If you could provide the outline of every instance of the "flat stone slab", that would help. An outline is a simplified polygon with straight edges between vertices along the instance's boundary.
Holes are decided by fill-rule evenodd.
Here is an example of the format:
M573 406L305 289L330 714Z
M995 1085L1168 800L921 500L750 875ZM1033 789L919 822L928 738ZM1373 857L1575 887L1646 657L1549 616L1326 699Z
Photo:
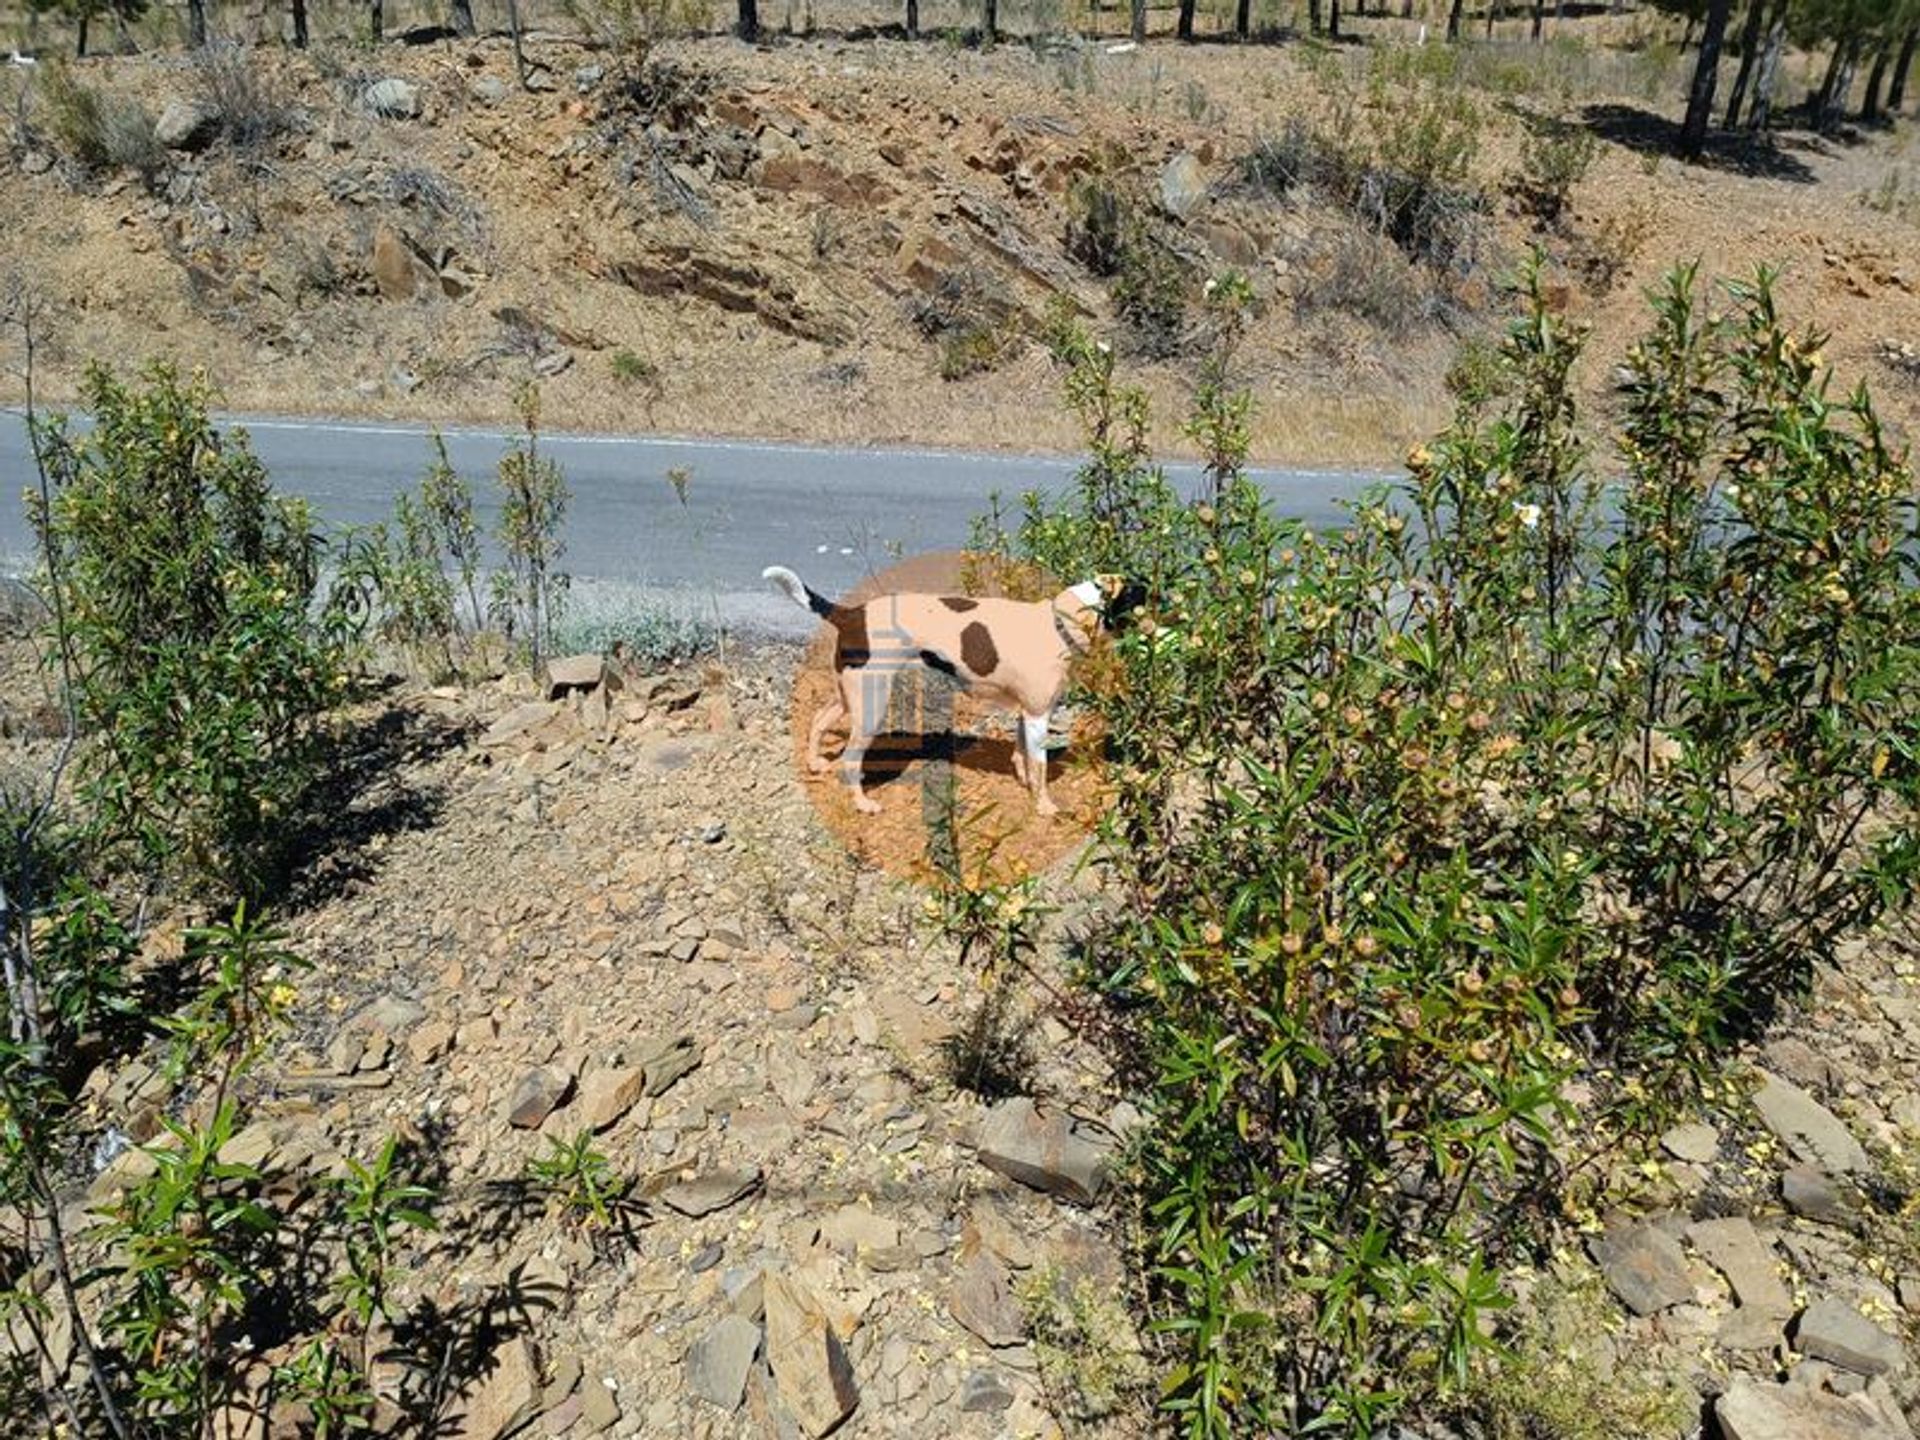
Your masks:
M1902 1343L1851 1306L1833 1297L1824 1297L1811 1304L1801 1316L1794 1337L1795 1348L1803 1354L1869 1377L1904 1368L1907 1358Z
M1710 1125L1695 1122L1674 1126L1661 1136L1660 1144L1667 1153L1677 1159L1699 1165L1709 1164L1718 1154L1720 1139L1718 1131Z
M1108 1161L1114 1148L1110 1139L1097 1130L1079 1125L1063 1112L1039 1109L1031 1098L1017 1097L995 1104L981 1123L977 1139L978 1157L984 1165L1022 1184L1083 1204L1092 1204L1104 1186Z
M525 1426L535 1416L542 1391L536 1359L530 1343L523 1337L506 1342L494 1353L485 1376L474 1390L454 1433L458 1440L501 1440Z
M1736 1376L1729 1387L1715 1402L1714 1415L1721 1440L1899 1440L1895 1432L1863 1397L1844 1398L1802 1386L1758 1383L1744 1376Z
M656 1099L701 1064L701 1049L692 1035L681 1035L671 1038L651 1042L645 1047L636 1063L645 1076L645 1095Z
M550 702L528 702L518 706L496 720L480 738L479 745L490 748L509 743L560 713L560 707Z
M967 1374L961 1386L959 1408L966 1413L997 1413L1009 1409L1015 1395L1002 1377L992 1371L974 1370Z
M1865 1150L1840 1119L1797 1085L1762 1070L1763 1082L1752 1100L1764 1123L1798 1160L1818 1165L1830 1174L1839 1175L1866 1172L1872 1167Z
M1688 1239L1701 1254L1727 1277L1740 1307L1783 1319L1793 1312L1793 1298L1780 1276L1773 1252L1746 1217L1733 1217L1696 1222L1688 1228Z
M645 1076L640 1067L624 1067L592 1072L581 1083L579 1101L582 1118L585 1124L597 1132L610 1128L630 1111L642 1094Z
M1736 1308L1725 1313L1714 1335L1714 1342L1721 1349L1733 1352L1770 1351L1784 1340L1784 1320L1761 1310L1745 1308Z
M713 1325L689 1350L687 1360L689 1387L700 1397L729 1413L738 1408L743 1397L747 1377L761 1344L760 1327L741 1315L727 1315Z
M608 667L603 656L598 653L585 653L567 657L551 659L545 664L549 699L558 698L573 690L589 690L603 687L608 690L619 689L618 673Z
M510 1125L524 1129L536 1128L556 1109L565 1104L573 1092L574 1076L570 1070L557 1066L546 1066L529 1072L516 1084L507 1105L507 1118Z
M1781 1179L1782 1200L1794 1214L1822 1223L1850 1228L1858 1217L1857 1199L1848 1185L1815 1165L1802 1165L1786 1170Z
M1614 1294L1637 1315L1650 1315L1693 1299L1694 1291L1685 1256L1677 1242L1651 1225L1638 1224L1616 1228L1590 1242L1590 1251Z
M803 1286L779 1274L765 1276L766 1342L767 1356L781 1401L806 1434L817 1440L837 1427L857 1407L859 1396L847 1353L815 1298Z
M997 1348L1015 1345L1025 1339L1025 1316L1013 1295L1005 1269L994 1256L983 1251L969 1261L949 1296L949 1311L955 1320L988 1345Z
M758 1166L750 1169L727 1168L707 1172L669 1186L658 1197L670 1208L691 1218L699 1218L737 1203L760 1187L764 1174Z

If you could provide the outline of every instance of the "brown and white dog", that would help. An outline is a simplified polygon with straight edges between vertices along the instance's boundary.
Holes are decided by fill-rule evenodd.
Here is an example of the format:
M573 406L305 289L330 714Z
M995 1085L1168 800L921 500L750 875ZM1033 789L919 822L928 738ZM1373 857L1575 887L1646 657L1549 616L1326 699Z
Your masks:
M877 814L882 807L864 791L862 767L866 750L886 717L894 675L912 663L955 677L981 699L1018 711L1022 742L1013 749L1014 775L1031 792L1037 813L1046 817L1058 811L1047 792L1046 740L1050 715L1065 693L1070 659L1090 647L1096 634L1142 602L1141 587L1113 576L1069 586L1051 599L1033 602L905 592L883 594L856 606L840 606L816 593L787 567L770 566L762 574L792 600L828 621L835 629L835 695L813 718L806 747L809 772L823 776L830 767L820 747L828 730L845 723L850 733L840 761L857 810Z

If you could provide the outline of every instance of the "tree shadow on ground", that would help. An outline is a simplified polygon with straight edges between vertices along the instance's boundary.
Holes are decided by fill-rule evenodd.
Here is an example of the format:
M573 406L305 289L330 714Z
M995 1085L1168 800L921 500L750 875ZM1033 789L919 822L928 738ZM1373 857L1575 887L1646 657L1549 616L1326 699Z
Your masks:
M465 1433L464 1403L494 1370L499 1347L533 1329L536 1312L558 1308L558 1286L526 1278L523 1266L516 1266L499 1282L474 1296L443 1305L430 1298L422 1300L393 1329L393 1344L379 1355L379 1362L401 1366L406 1376L400 1408L407 1419L397 1433L433 1440Z
M1770 136L1737 135L1711 131L1697 165L1753 178L1781 180L1801 184L1814 184L1818 179L1809 165ZM1582 112L1586 125L1598 137L1641 154L1678 158L1681 125L1669 118L1637 106L1613 103L1588 104Z
M389 702L372 716L356 724L338 738L329 766L309 795L301 824L290 842L284 862L284 887L278 902L282 911L295 913L322 905L371 880L375 870L373 842L395 834L431 828L444 809L444 795L437 787L422 787L409 779L406 771L429 763L464 743L470 727Z

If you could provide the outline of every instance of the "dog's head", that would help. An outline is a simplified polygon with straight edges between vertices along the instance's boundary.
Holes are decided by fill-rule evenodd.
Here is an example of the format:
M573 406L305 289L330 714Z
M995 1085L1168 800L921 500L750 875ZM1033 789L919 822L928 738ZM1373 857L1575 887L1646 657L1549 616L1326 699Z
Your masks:
M1136 614L1147 602L1149 592L1142 581L1119 575L1102 575L1097 580L1102 592L1101 614L1103 626L1110 632L1116 633L1130 627Z
M1055 611L1065 622L1061 630L1078 649L1090 644L1097 633L1117 634L1129 625L1133 616L1147 600L1147 589L1142 583L1119 575L1104 574L1070 587L1054 600Z

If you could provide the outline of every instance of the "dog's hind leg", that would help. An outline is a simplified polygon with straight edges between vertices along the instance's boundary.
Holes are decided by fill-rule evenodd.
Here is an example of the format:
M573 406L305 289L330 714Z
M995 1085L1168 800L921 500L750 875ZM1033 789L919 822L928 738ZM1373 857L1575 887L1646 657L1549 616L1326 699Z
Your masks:
M867 747L886 720L895 673L893 667L883 666L849 667L839 675L841 704L848 714L849 736L840 759L844 778L850 790L855 809L862 813L875 814L882 810L880 804L867 795L863 787L863 769Z
M1048 729L1048 714L1022 715L1021 732L1024 766L1015 765L1017 771L1024 767L1024 779L1033 794L1036 812L1043 817L1057 814L1057 806L1050 798L1047 787L1048 771L1046 744Z
M828 730L850 717L843 694L837 688L833 697L821 705L812 722L807 743L806 762L809 775L815 777L826 775L831 766L822 750L822 743Z

